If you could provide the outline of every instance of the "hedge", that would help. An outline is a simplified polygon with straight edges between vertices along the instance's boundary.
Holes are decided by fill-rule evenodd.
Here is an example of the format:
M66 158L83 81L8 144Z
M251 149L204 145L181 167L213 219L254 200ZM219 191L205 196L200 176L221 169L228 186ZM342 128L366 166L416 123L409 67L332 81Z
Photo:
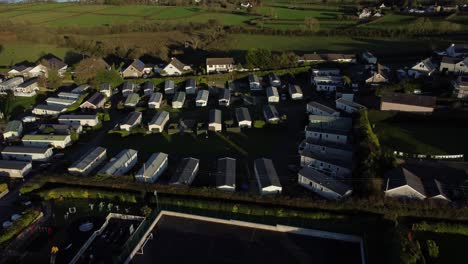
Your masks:
M454 234L468 236L468 224L452 223L440 222L442 223L430 223L425 221L421 221L423 222L413 224L412 229L414 231L422 231L438 233Z
M12 225L8 227L3 229L0 233L0 245L11 239L16 236L27 227L39 216L40 213L41 212L31 208L26 210L19 219L15 221Z
M118 200L122 202L136 203L139 197L135 194L130 193L126 192L116 192L101 190L85 189L81 188L67 187L61 187L48 190L41 191L37 194L43 199L46 200L62 198L67 198L90 199L101 199Z

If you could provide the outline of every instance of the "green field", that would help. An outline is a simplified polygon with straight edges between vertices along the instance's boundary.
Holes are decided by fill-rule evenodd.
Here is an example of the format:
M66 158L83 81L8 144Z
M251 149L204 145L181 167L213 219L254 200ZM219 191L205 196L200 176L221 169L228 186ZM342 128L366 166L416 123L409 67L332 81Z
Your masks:
M468 127L461 124L455 120L444 120L443 116L433 116L421 118L421 115L401 114L371 110L369 113L369 119L382 145L392 150L400 151L413 154L461 154L468 155L468 141L465 136L468 132ZM450 117L448 113L447 119Z
M64 58L69 49L56 47L54 45L31 43L17 43L4 43L4 51L0 55L0 68L8 68L9 66L22 61L28 61L33 62L38 60L42 56L48 53L51 53L60 58Z

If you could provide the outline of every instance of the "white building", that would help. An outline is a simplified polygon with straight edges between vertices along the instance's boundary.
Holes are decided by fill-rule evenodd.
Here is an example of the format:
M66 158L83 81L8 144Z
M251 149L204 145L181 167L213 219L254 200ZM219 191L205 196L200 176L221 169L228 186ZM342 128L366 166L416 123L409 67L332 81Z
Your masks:
M325 198L337 200L342 199L351 195L352 191L351 187L347 185L332 177L326 175L310 167L303 167L298 173L298 183L302 186L312 191Z
M63 124L69 125L78 124L85 126L93 127L99 124L99 120L98 116L94 114L95 115L61 115L58 119L58 123Z
M222 131L222 113L220 110L216 109L211 109L209 112L209 120L208 129L211 131L216 131L214 132Z
M276 87L280 87L281 85L281 81L279 77L274 73L269 73L268 76L268 78L270 86Z
M31 162L17 161L0 160L0 176L5 176L13 178L22 178L26 176L32 170L32 166Z
M66 106L54 105L39 104L35 106L32 111L33 114L39 116L57 116L61 113L65 111L67 108Z
M226 191L234 192L236 187L236 159L227 157L223 158L218 159L217 163L216 182L216 188L221 190Z
M18 86L22 83L23 83L24 79L21 77L14 77L12 78L2 82L0 82L0 91L4 92L2 91L12 90Z
M261 91L262 89L262 87L258 76L254 74L250 74L249 76L248 74L249 87L251 91Z
M198 91L196 99L196 106L199 107L203 107L207 106L209 95L209 91L207 90L202 90Z
M239 107L241 108L236 108L236 118L238 122L240 128L251 128L252 124L252 120L249 111L246 107Z
M50 97L46 99L46 101L47 105L51 106L64 107L68 107L72 105L72 104L76 102L76 100L74 99L68 99L56 97Z
M259 189L261 195L270 194L280 194L282 191L282 186L280 182L272 161L269 159L262 158L254 160L254 170L257 182Z
M431 58L427 58L417 63L408 70L408 76L415 78L418 78L422 76L430 76L435 72L437 71L437 67L432 62Z
M165 80L164 85L164 91L166 95L171 94L175 94L175 85L174 81L170 80Z
M266 89L266 93L267 97L269 103L278 103L280 99L279 95L278 90L277 88L272 86L268 86Z
M112 93L113 95L113 90L112 86L108 83L104 83L101 85L100 92L103 94L107 97L111 97Z
M271 105L265 105L263 108L263 114L266 121L270 123L275 123L280 121L280 116L275 106Z
M93 148L70 166L67 171L72 174L82 175L86 176L87 175L100 165L107 157L107 151L105 148L101 147L97 147Z
M367 109L366 107L355 102L351 101L349 101L343 98L340 98L335 101L336 103L336 108L344 111L348 113L352 113L356 112L360 110Z
M23 136L22 141L25 146L42 147L46 147L51 146L55 148L65 148L69 145L71 144L71 136L69 135L42 135L36 134L34 135L27 135Z
M142 113L140 112L130 112L124 120L120 124L120 129L123 130L129 131L134 127L141 124L142 118Z
M305 150L300 152L300 162L302 167L311 167L321 172L334 177L341 178L347 178L351 176L352 172L352 160L340 157L333 156L321 154L314 152Z
M158 109L161 107L163 96L163 94L159 92L158 92L151 94L151 95L148 101L148 108L153 109Z
M290 84L288 88L289 93L292 100L299 100L303 99L303 94L301 89L298 85L294 85Z
M233 58L207 58L206 61L206 70L207 74L221 72L229 72L233 71L235 67Z
M72 100L76 101L77 100L81 97L81 95L77 93L61 92L57 94L57 97L60 98Z
M335 116L337 117L341 114L336 110L334 109L314 101L310 102L306 105L306 111L308 114L324 116Z
M164 111L157 113L148 124L149 131L154 132L162 133L164 130L165 125L166 125L169 120L169 113L165 111Z
M183 108L183 106L185 102L186 96L185 92L177 92L174 96L172 100L172 108L177 109Z
M21 121L17 120L15 120L8 122L8 123L3 134L4 139L7 139L15 137L21 137L23 129L23 126Z
M219 98L218 100L219 106L226 106L226 107L230 105L231 94L229 89L220 89L219 92Z
M151 155L150 157L137 173L135 176L136 181L139 182L150 183L154 183L167 168L168 166L168 155L165 153L159 152Z
M154 83L150 81L145 81L147 82L144 82L141 86L143 90L144 95L149 95L153 94L155 88Z
M18 146L6 146L1 152L2 158L5 160L9 160L32 161L47 161L52 157L53 153L52 148L46 147L40 147Z
M309 118L310 121L305 130L306 139L312 138L310 139L320 140L342 144L346 144L348 140L348 135L350 130L352 126L352 121L350 118L330 116L324 116L310 115Z
M177 59L173 57L169 63L163 68L160 74L163 76L179 76L184 74L184 73L192 70L190 66L183 63Z
M135 84L127 81L128 82L124 82L122 86L122 93L123 97L126 97L131 94L134 93L135 89Z
M137 157L138 151L131 149L124 149L107 163L97 174L103 174L113 176L118 176L123 175L130 171L137 163Z
M187 79L185 83L185 90L186 94L191 95L192 95L196 94L197 90L196 82L195 79Z
M80 85L72 90L71 93L79 94L83 94L84 93L89 89L91 88L91 86L87 84L83 84L81 85Z

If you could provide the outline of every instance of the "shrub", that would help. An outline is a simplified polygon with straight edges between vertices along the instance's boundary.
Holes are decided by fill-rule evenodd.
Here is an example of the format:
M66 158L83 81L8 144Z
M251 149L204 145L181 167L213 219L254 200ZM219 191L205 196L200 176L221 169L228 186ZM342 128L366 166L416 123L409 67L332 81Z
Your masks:
M427 240L426 243L427 248L429 256L432 258L438 258L439 254L439 248L436 242L432 240Z
M34 209L27 209L18 220L14 222L11 226L6 228L1 231L0 236L0 245L11 239L16 236L27 227L39 216L40 212Z
M255 120L254 123L254 127L257 128L264 128L265 124L266 124L265 121L261 120Z
M1 183L0 186L0 193L4 192L4 191L8 190L8 185L5 183Z

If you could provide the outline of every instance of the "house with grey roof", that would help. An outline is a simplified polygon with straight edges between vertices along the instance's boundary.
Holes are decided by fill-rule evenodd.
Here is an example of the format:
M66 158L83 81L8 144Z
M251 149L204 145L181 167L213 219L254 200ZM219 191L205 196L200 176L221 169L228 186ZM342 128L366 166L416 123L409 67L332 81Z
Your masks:
M80 109L94 110L98 109L103 108L106 101L106 98L104 94L100 92L96 92L88 99L80 105Z
M274 73L269 73L268 76L267 75L270 85L271 86L276 87L280 87L281 85L281 81L279 77Z
M187 79L185 83L185 90L186 94L191 95L192 95L196 94L197 90L196 82L195 79Z
M72 93L79 94L77 95L85 93L87 90L91 88L91 86L87 84L83 84L81 85L80 85L73 89L71 92Z
M31 162L17 161L4 160L0 160L0 176L4 176L14 178L22 178L24 177L31 172L32 168L32 166Z
M28 80L27 80L20 84L15 88L13 89L14 95L14 96L25 97L31 97L36 95L36 91L40 90L39 89L38 80L37 78L32 78Z
M199 107L203 107L207 106L209 95L209 91L207 90L199 90L196 97L196 106Z
M265 105L263 108L263 114L266 121L270 123L276 123L280 121L280 116L275 106L271 105Z
M218 100L219 106L226 106L226 107L230 105L231 95L231 94L229 89L219 89L219 96Z
M340 115L339 111L336 110L332 108L319 103L315 101L311 101L313 102L309 102L306 106L306 110L308 114L326 116L334 116L338 117Z
M252 124L252 121L248 108L244 107L239 107L241 108L236 108L236 111L235 111L237 122L238 120L239 127L244 128L251 128Z
M408 71L408 76L415 78L418 78L422 76L431 76L433 73L437 71L437 66L433 63L431 58L427 58L412 66Z
M328 176L325 174L310 167L303 167L298 173L298 183L302 186L314 192L323 197L328 199L339 200L349 196L352 194L352 188L348 185L335 178Z
M234 59L229 57L224 57L226 58L207 58L206 61L206 72L207 74L219 72L230 72L234 70L235 66Z
M137 161L137 157L138 151L131 149L125 149L120 152L107 163L97 174L103 174L111 176L119 176L123 175L127 173L136 165Z
M216 188L222 190L227 191L234 192L236 187L236 159L228 157L226 157L218 159L217 163L216 180Z
M153 109L158 109L161 107L163 96L163 94L159 92L158 92L151 94L151 95L148 101L148 108Z
M384 93L381 98L380 110L385 111L393 111L425 113L431 113L435 110L436 104L436 97L432 96L421 95L398 93L394 92L392 93Z
M76 102L76 99L68 99L57 97L50 97L46 99L46 100L47 105L50 105L62 107L68 107L72 105L72 104Z
M120 124L120 129L123 130L129 131L133 128L141 124L142 118L142 113L140 112L135 112L137 111L133 112L130 112L126 117Z
M216 131L214 132L222 131L222 114L221 110L215 109L211 109L209 112L209 122L208 127L210 131Z
M163 76L178 76L183 75L183 74L192 70L190 66L183 63L179 60L177 58L173 57L169 63L161 70L160 74Z
M19 146L6 146L1 152L2 158L5 160L33 161L47 161L52 157L53 153L52 148L46 146L46 147Z
M303 93L301 88L297 85L289 84L288 89L289 94L292 100L299 100L303 99Z
M280 99L279 95L278 90L277 88L272 86L268 86L266 89L266 93L268 101L268 103L278 103Z
M11 90L15 88L20 85L24 81L23 77L14 77L12 78L11 78L2 82L0 82L0 91L3 92L8 91L6 90Z
M59 92L57 95L57 97L65 99L74 100L76 101L77 100L81 97L81 95L77 93L63 92Z
M43 104L39 104L35 106L32 111L33 114L39 116L56 116L65 111L66 111L67 107L68 106L60 105L53 105Z
M15 137L20 137L22 136L23 128L22 122L18 120L13 120L9 122L8 122L3 134L4 139L9 139Z
M186 96L185 92L177 92L174 96L172 100L172 108L178 109L183 108L183 106L185 102Z
M106 148L100 147L99 146L93 148L81 157L76 161L67 169L70 174L81 175L86 176L101 164L104 162L107 157L107 152Z
M150 81L145 81L147 82L144 82L141 86L143 90L145 96L146 95L151 95L154 91L155 87L154 83Z
M464 99L468 98L468 76L459 76L456 80L452 82L452 83L454 90L454 96L457 98Z
M336 157L342 159L346 159L351 160L353 156L353 146L350 144L342 144L329 141L321 140L312 138L308 138L303 140L299 145L298 150L299 153L306 151L314 153L321 155Z
M336 108L345 112L350 113L358 112L358 111L367 109L366 107L353 101L347 100L341 97L341 98L336 99L335 104L336 102Z
M99 91L107 97L111 97L113 94L113 90L112 86L108 83L103 83L103 85L102 83Z
M58 119L59 124L64 124L68 125L79 124L83 126L86 126L93 127L99 124L99 119L97 115L95 114L91 114L93 115L61 115Z
M346 144L348 140L349 132L352 127L352 119L350 118L343 117L327 116L309 115L309 123L305 129L305 133L306 139L313 138L311 139L320 140L342 144Z
M280 194L282 191L282 186L280 182L275 168L271 159L261 158L254 161L254 170L260 194L262 195L269 194Z
M187 158L184 158L179 164L175 172L171 178L169 182L170 184L181 185L191 185L197 174L199 169L199 160L191 157Z
M154 183L167 168L168 166L168 154L160 152L156 153L153 153L150 157L144 164L134 177L137 182L150 183Z
M175 89L175 85L174 81L170 80L165 80L164 85L164 92L166 95L171 94L175 94L176 90Z
M149 74L147 73L149 72L145 71L146 67L145 63L138 59L134 59L131 64L130 64L124 68L121 72L123 78L140 78L144 76L142 75Z
M131 94L135 92L135 87L136 85L132 82L127 81L122 84L122 93L123 97L126 97Z
M259 77L258 76L254 74L250 74L249 76L248 74L248 79L250 91L261 91L262 89L262 88Z
M300 151L300 162L301 166L305 167L306 166L311 167L327 175L338 178L349 178L352 174L353 164L351 159L346 159L336 156L332 156L318 152L315 152L307 150L302 150L304 151Z
M165 125L166 125L169 120L169 114L167 111L163 111L155 114L151 121L148 124L149 131L153 132L162 133L164 130Z
M124 103L124 106L130 108L135 108L138 103L139 103L140 97L137 93L132 93L128 95Z
M28 135L24 135L22 139L23 144L26 146L41 147L45 147L52 146L55 148L63 149L70 145L72 143L70 135L48 135L34 134L30 134Z

